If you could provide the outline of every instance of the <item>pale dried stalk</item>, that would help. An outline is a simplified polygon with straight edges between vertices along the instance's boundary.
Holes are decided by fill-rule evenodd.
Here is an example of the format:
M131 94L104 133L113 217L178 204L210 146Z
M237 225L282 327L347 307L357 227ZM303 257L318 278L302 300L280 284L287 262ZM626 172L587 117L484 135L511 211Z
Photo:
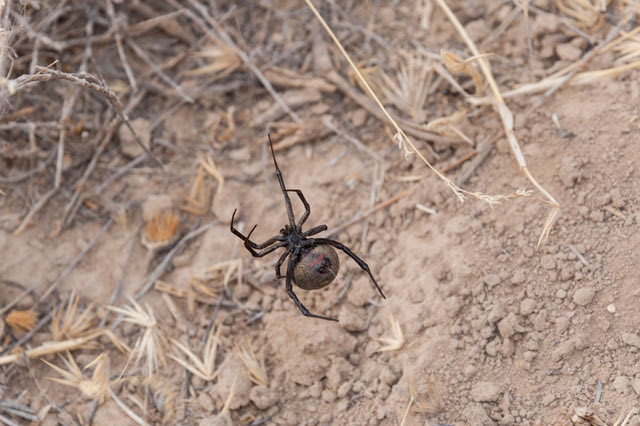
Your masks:
M512 152L518 164L532 184L543 194L546 199L545 202L551 206L551 210L548 215L544 226L538 241L536 248L547 239L554 220L560 209L560 205L537 181L528 170L525 159L513 130L513 115L506 105L492 73L488 62L480 53L475 44L470 38L463 27L444 0L436 0L438 4L445 13L460 35L473 55L477 57L477 61L487 81L495 99L495 107L502 121L504 130L508 140Z

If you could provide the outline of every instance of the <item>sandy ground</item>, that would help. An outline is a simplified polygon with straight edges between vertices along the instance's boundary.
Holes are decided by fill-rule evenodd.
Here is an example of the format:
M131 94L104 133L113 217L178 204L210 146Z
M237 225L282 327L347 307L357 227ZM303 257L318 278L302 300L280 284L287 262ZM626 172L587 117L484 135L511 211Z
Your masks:
M515 117L515 131L531 174L562 205L547 241L535 250L549 210L539 191L492 206L471 197L463 204L414 154L405 158L381 122L317 71L316 46L328 49L327 58L347 81L347 66L302 2L227 3L210 10L263 72L271 67L275 88L291 105L303 124L273 107L276 103L241 63L226 75L187 73L207 67L210 58L195 54L215 47L186 15L166 18L165 26L127 35L164 70L161 78L126 40L124 47L143 97L128 114L138 132L164 166L164 172L144 158L98 193L95 189L142 152L118 122L85 185L77 187L105 134L112 110L100 94L81 88L69 117L61 186L20 235L13 235L23 218L54 184L56 160L21 182L0 182L1 307L31 288L13 309L34 309L45 325L20 346L26 350L53 339L48 315L78 291L81 311L95 303L96 323L106 315L106 305L126 306L148 281L175 289L171 294L154 285L139 300L158 320L149 328L122 322L113 332L132 349L147 329L158 334L157 347L166 359L148 377L144 355L138 364L103 335L71 353L81 369L101 354L108 354L112 377L114 395L147 423L276 425L377 424L565 425L574 423L638 425L640 382L640 302L639 71L633 70L584 85L566 85L534 109L531 104L541 92L506 99ZM575 62L622 19L621 4L610 3L603 26L581 35L564 25L566 15L552 2L537 1L530 17L533 55L528 57L526 21L511 2L450 1L451 8L483 52L490 52L494 75L503 91L539 80ZM229 230L230 215L237 208L236 225L261 242L278 233L288 220L264 137L268 128L277 146L290 136L294 142L276 153L287 187L302 189L312 208L305 229L325 223L331 231L385 201L403 196L333 235L367 261L387 298L382 300L364 272L343 253L338 280L323 290L295 292L310 311L340 319L337 323L303 317L275 278L274 265L280 252L255 260ZM468 56L460 37L435 3L402 1L393 4L326 6L321 11L363 68L377 67L370 77L384 93L383 70L393 81L402 67L420 73L404 60L422 49L438 55L440 47ZM446 174L469 191L508 195L531 185L517 165L493 108L470 106L445 80L428 73L429 96L415 108L401 108L387 97L385 103L400 117L420 123L467 110L455 127L473 143L415 140L418 147L442 171L481 145L490 152L476 164L472 158ZM92 392L46 379L61 376L37 358L6 365L0 374L2 404L12 402L41 416L42 424L95 423L136 424L112 399L94 405ZM58 148L59 129L38 124L60 120L61 106L76 86L54 80L12 96L3 123L37 123L30 140L28 127L3 129L0 168L3 177L18 176L34 168ZM99 72L126 105L134 96L111 35L95 44L88 72ZM142 243L149 218L162 209L175 212L180 221L178 238L206 225L193 239L150 252ZM220 338L212 358L217 372L209 381L189 372L168 355L185 358L172 341L179 341L200 356L212 320ZM39 65L58 57L65 72L76 72L86 46L80 43L58 51L43 41ZM199 165L209 156L225 185L204 171L202 212L185 211ZM126 17L128 26L175 11L175 5L157 7L115 5L115 15ZM61 17L37 30L61 41L81 36L84 26L69 29ZM28 74L31 45L27 36L11 38L17 57L14 75ZM251 377L238 349L248 349L264 360L264 378ZM587 69L610 69L619 58L612 51L595 57ZM2 345L12 351L24 332L5 326ZM70 224L62 225L75 192L87 193ZM48 5L24 13L33 22L42 22L57 9ZM64 271L107 223L106 230L68 274ZM94 34L108 30L100 5ZM316 80L297 86L287 71ZM241 282L232 269L224 287L227 265L242 266ZM324 129L327 117L342 131L342 137ZM2 420L27 421L2 407ZM457 79L473 94L473 81L463 74ZM49 354L43 359L62 367L62 358ZM211 294L188 291L201 282ZM230 260L217 275L206 269ZM69 16L77 18L87 11L73 7ZM294 210L299 218L303 206L294 198ZM112 326L118 315L111 312L106 325ZM109 302L120 281L117 300ZM170 63L184 51L188 56Z

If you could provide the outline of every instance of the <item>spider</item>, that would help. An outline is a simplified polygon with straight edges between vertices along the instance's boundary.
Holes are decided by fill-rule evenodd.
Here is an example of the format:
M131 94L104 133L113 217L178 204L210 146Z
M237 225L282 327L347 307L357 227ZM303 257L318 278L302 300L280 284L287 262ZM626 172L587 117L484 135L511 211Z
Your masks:
M323 288L332 282L337 275L339 268L339 260L335 248L341 250L353 259L368 275L382 297L386 299L380 287L373 276L368 265L346 246L340 242L324 238L308 238L328 229L326 225L320 225L303 232L302 227L310 215L310 206L300 189L286 189L282 175L277 163L271 139L269 134L269 142L278 181L284 197L289 222L280 230L280 234L270 238L258 245L249 239L256 228L257 224L253 227L246 237L234 227L234 220L237 209L234 210L231 220L230 229L232 233L244 241L245 248L255 257L262 257L280 248L286 249L275 264L276 280L282 279L281 266L287 257L289 258L286 269L286 291L303 315L310 317L333 321L337 319L311 313L300 301L293 290L292 283L305 290L314 290ZM289 192L295 192L304 206L305 212L296 224Z

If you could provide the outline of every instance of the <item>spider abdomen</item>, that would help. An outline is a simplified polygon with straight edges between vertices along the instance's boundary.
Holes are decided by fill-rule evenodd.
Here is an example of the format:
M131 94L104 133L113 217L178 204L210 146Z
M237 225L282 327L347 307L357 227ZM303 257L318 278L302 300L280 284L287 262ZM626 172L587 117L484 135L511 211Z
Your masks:
M335 250L331 247L327 245L317 245L310 249L306 250L301 253L298 261L295 265L293 272L293 281L299 287L306 290L313 290L323 288L332 282L335 278L339 270L339 259Z

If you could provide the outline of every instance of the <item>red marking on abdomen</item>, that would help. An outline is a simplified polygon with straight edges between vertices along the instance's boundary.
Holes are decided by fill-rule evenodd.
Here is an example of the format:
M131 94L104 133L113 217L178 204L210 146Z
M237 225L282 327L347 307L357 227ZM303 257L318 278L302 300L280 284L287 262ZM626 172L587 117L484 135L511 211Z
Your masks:
M311 266L314 267L324 258L324 256L323 254L319 254L315 260L311 262Z

